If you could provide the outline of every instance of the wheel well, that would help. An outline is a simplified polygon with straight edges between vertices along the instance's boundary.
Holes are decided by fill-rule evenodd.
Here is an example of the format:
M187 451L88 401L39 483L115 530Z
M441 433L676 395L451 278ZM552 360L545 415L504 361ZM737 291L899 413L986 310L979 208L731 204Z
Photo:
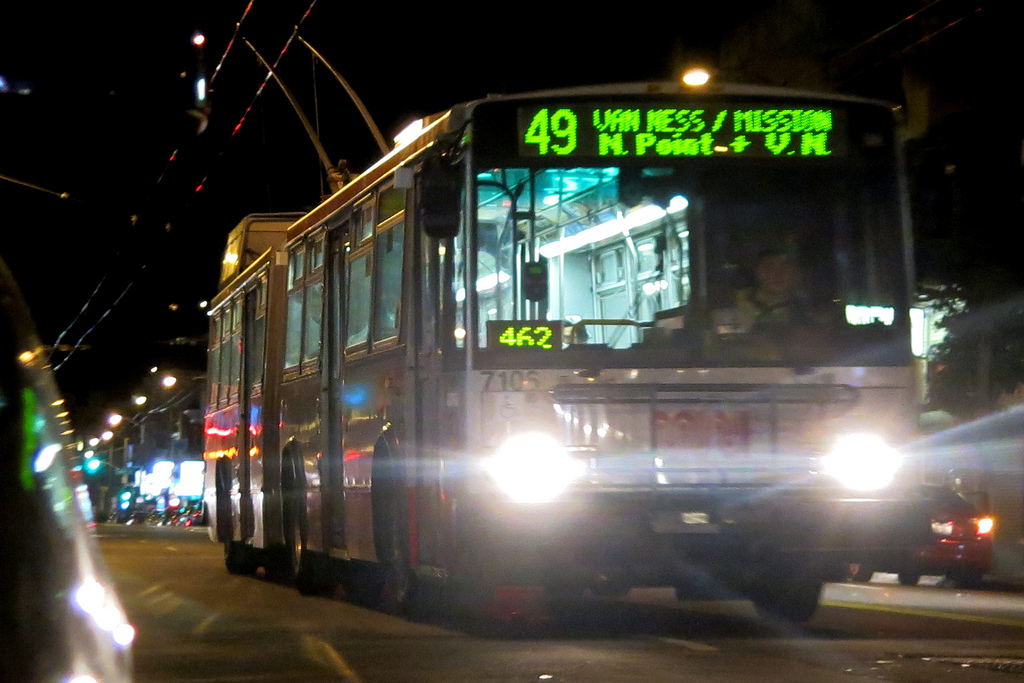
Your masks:
M288 534L286 529L293 515L298 513L304 536L306 507L305 498L306 480L304 463L297 446L291 439L282 450L280 489L282 532L282 538L287 542Z
M402 529L408 520L399 518L408 516L404 500L405 478L404 467L397 444L382 437L375 443L371 468L371 511L375 552L379 560L393 552L393 548L385 547L394 542L395 524L399 524Z
M218 540L225 542L230 542L234 535L233 508L231 500L231 464L229 459L221 457L216 459L214 467L215 489L215 523Z

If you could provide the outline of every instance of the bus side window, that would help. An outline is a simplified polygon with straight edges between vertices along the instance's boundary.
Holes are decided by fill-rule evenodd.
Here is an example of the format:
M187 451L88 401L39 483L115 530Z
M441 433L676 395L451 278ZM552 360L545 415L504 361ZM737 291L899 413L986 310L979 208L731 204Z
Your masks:
M321 325L323 309L323 288L324 238L323 233L315 237L309 248L309 260L305 291L305 321L303 337L302 363L319 358L321 338Z
M288 265L288 276L287 313L285 343L285 354L284 367L288 368L296 366L300 363L303 317L303 292L302 283L304 272L306 250L302 244L289 252Z
M367 342L369 329L372 264L372 251L368 249L350 257L349 263L349 276L347 282L347 323L346 348Z
M210 343L210 347L208 357L209 379L209 390L208 405L212 408L216 408L218 401L219 385L219 375L221 344L220 340L222 332L222 315L219 311L211 320Z
M400 222L378 234L377 260L378 278L375 317L375 341L397 336L399 329L400 304L402 288L403 244L404 236L404 223Z
M242 297L236 297L231 310L231 321L229 334L224 335L228 338L228 397L229 403L237 402L241 377L241 327Z
M231 330L231 320L233 304L229 303L223 309L220 343L220 354L218 372L219 391L218 398L218 406L222 407L228 405L230 400Z
M374 198L372 196L360 202L353 214L353 221L355 229L356 243L360 243L372 237L376 223Z

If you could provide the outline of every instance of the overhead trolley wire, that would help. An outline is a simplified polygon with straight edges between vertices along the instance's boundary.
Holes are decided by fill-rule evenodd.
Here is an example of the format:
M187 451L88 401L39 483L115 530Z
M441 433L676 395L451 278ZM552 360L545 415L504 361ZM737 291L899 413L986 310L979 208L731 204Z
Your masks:
M74 354L75 350L79 348L87 336L110 314L131 288L134 283L134 279L128 283L128 284L107 310L100 317L79 339L64 358L53 368L54 372L60 369Z
M234 45L242 25L252 8L255 0L250 0L243 11L242 15L236 23L234 32L216 66L210 80L210 92L212 96L212 87L228 55L231 51ZM170 166L176 159L179 150L175 149L172 153L156 182L156 186L160 184Z
M276 69L284 55L297 35L300 28L311 12L317 1L313 0L293 29L291 34L259 86L252 100L233 129L224 147L218 154L216 158L218 160L222 158L226 150L227 145L233 140L236 134L240 131L253 107L262 94L268 82L273 76L274 69ZM193 199L203 188L211 173L207 173L193 192Z
M107 280L110 273L106 273L101 279L79 312L71 322L58 336L54 345L54 351L59 347L60 343L84 316ZM249 14L254 4L254 0L249 0L236 24L232 37L229 41L210 79L211 88L235 42L243 23ZM86 337L111 313L113 309L122 299L135 282L134 277L113 303L87 331L81 337L79 341L63 359L54 368L54 372L63 366ZM65 192L61 193L26 182L0 175L1 179L54 195L62 199L67 199L71 196ZM179 150L175 149L170 156L161 172L154 183L154 187L159 186L166 176L168 170L178 157Z
M43 187L30 182L21 180L4 174L0 174L0 179L5 181L41 192L55 196L61 199L73 199L68 192L60 192Z
M240 30L242 24L252 8L254 0L250 0L245 8L241 17L236 23L234 32L210 79L210 86L212 87L223 65L226 58L233 46Z

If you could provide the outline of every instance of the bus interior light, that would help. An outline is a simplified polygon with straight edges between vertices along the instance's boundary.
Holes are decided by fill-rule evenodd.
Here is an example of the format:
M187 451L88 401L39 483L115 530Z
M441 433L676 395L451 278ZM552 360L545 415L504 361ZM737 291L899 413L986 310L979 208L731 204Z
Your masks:
M539 248L539 253L546 258L553 258L582 247L602 241L619 234L628 236L632 230L648 225L663 218L668 214L674 214L687 208L689 204L688 200L680 194L670 199L668 207L663 209L655 204L647 204L628 213L609 220L570 236L563 237L557 241L546 244Z

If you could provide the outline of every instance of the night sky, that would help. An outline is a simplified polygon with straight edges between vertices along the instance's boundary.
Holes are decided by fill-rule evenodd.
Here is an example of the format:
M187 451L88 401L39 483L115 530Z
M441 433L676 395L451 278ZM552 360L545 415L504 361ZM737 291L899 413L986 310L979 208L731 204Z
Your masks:
M254 1L213 84L208 128L197 136L197 118L189 114L198 55L189 38L198 30L208 38L203 51L207 76L212 76L248 0L178 0L170 3L106 2L10 3L0 13L0 99L0 174L44 189L0 181L3 231L0 253L21 284L45 344L82 342L90 348L78 351L58 370L58 381L69 398L76 427L87 431L98 414L126 401L154 365L202 370L207 318L196 304L214 296L226 233L247 213L304 210L318 204L324 177L316 152L278 86L271 81L235 136L231 136L266 73L240 38L245 37L272 63L309 6L308 0ZM598 9L594 4L429 5L404 17L394 6L365 6L318 0L299 31L353 85L387 138L416 118L486 94L585 84L674 78L691 62L714 63L721 37L768 3L761 0L740 2ZM296 41L281 60L279 72L317 127L328 154L358 172L375 159L376 144L340 84ZM201 339L201 346L171 342Z
M3 11L0 69L8 91L0 94L0 173L46 191L0 180L4 233L0 252L24 290L44 344L78 342L88 346L68 359L57 375L79 429L101 412L128 400L153 365L202 368L204 349L172 342L203 337L207 319L196 303L214 297L225 235L246 213L311 209L322 193L322 170L317 154L280 89L271 81L237 134L231 136L266 73L240 38L245 37L272 63L310 3L255 1L211 89L209 127L197 136L197 119L189 113L198 53L189 41L196 30L208 37L203 53L207 75L211 77L248 2L216 2L133 3L13 3ZM741 18L736 6L676 17L675 24L652 17L630 27L609 14L589 18L552 10L527 18L525 5L514 13L447 6L408 16L350 14L351 4L319 0L299 31L350 82L388 138L414 119L487 94L560 86L676 77L685 62L713 56L719 35ZM375 160L376 145L354 106L323 65L314 70L310 53L295 41L280 63L279 72L317 127L327 153L357 172Z

